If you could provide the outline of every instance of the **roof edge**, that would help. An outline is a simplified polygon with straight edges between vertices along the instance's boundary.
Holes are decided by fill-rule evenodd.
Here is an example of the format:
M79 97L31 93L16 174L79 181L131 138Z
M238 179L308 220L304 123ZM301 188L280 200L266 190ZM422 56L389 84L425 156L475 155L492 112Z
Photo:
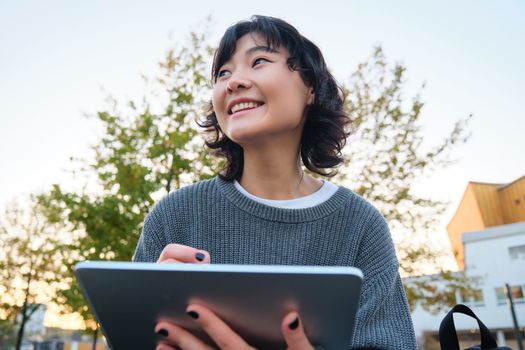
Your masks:
M498 238L520 234L525 234L525 221L520 222L490 227L482 230L476 231L466 232L461 235L461 241L464 243L479 241L490 239Z
M523 179L525 179L525 175L522 176L516 179L509 183L500 185L497 190L499 191L506 188Z

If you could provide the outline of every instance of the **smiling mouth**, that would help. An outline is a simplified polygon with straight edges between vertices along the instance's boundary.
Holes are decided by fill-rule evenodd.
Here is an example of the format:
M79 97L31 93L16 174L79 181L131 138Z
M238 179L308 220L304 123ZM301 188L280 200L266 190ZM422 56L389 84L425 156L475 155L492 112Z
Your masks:
M264 103L256 102L245 102L234 105L228 112L229 115L233 115L242 112L246 112L260 107L265 104Z

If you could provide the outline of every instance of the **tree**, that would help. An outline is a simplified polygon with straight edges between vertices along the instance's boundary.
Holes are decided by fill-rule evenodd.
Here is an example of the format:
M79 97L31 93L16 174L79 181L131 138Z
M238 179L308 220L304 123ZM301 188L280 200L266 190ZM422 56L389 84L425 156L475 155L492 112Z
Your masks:
M7 319L0 319L0 349L11 349L15 346L16 342L15 327L14 321Z
M471 116L457 121L449 135L445 136L442 142L425 150L423 146L423 136L420 124L424 104L419 93L408 102L405 96L405 67L401 64L389 65L381 47L376 47L371 57L359 65L344 88L347 110L352 120L352 132L344 152L345 163L336 179L341 182L345 182L359 194L373 202L386 218L396 238L396 246L402 274L406 276L421 274L426 266L431 266L435 269L442 254L430 243L429 230L437 225L448 203L417 195L411 190L417 181L452 163L451 155L455 147L467 141L469 137L466 127ZM454 274L441 270L436 276L417 282L414 278L404 285L412 308L418 301L429 311L436 312L455 303L455 289L468 287L474 282L461 273ZM443 289L443 280L448 281Z
M70 273L67 281L69 288L59 291L56 300L68 312L79 312L96 338L97 326L88 308L72 272L75 264L82 260L112 260L127 261L131 260L141 230L144 217L154 203L154 199L186 184L213 176L217 160L208 157L195 120L202 115L202 109L209 98L210 84L206 74L209 61L213 50L205 44L205 34L191 33L188 45L169 50L160 65L161 75L151 82L145 77L146 84L154 89L149 96L145 96L140 106L131 100L121 110L115 98L109 98L110 109L97 112L96 117L103 127L102 138L93 146L94 160L82 159L78 160L82 165L80 173L87 178L94 174L98 191L89 192L85 189L78 193L65 191L58 185L54 185L51 191L39 196L39 201L46 209L46 215L50 223L62 223L65 229L75 235L72 243L62 247L70 253L65 262Z
M61 255L57 248L57 229L46 225L36 201L30 200L29 208L23 208L15 203L7 207L0 223L0 310L3 327L9 331L9 323L14 324L19 318L16 339L16 350L20 349L26 323L37 309L40 303L50 301L54 289L59 287L61 275L64 271L61 264Z
M133 101L128 101L123 108L114 98L110 98L110 108L97 113L96 117L103 127L101 139L93 146L94 159L80 159L81 175L95 180L98 190L68 192L56 184L51 191L39 197L39 201L46 209L46 215L50 222L63 224L67 230L77 235L67 249L71 253L66 263L70 272L76 262L87 259L130 260L140 233L144 217L154 203L154 199L186 184L213 176L221 162L208 157L195 120L203 115L203 109L210 97L210 86L207 74L213 50L207 43L207 35L191 33L188 45L171 49L160 64L161 74L153 80L145 79L147 84L153 83L154 91L143 98L140 106ZM410 190L415 179L449 163L449 155L455 145L466 141L465 126L466 120L459 121L452 132L442 143L426 153L421 153L422 138L418 124L423 105L418 94L408 107L402 95L404 67L398 64L390 71L381 49L377 47L371 59L359 66L344 89L347 96L347 108L353 122L353 135L345 152L346 161L335 181L349 183L356 191L376 204L394 229L411 233L411 237L417 237L421 231L434 225L445 207L445 203L415 196ZM95 325L72 273L67 281L70 287L60 292L57 299L69 311L77 311L96 329ZM415 274L417 263L420 259L432 260L436 255L429 247L408 245L397 242L404 274ZM429 300L428 295L411 286L407 286L407 293L412 300ZM448 294L442 294L442 302L449 303Z

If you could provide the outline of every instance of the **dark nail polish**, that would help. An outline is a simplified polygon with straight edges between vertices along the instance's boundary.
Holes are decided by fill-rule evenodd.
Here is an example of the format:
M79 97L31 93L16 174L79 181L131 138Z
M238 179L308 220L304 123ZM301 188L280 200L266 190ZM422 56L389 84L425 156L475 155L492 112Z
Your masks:
M297 328L299 325L299 318L297 317L294 321L289 324L289 328L292 330L298 329Z
M164 336L162 337L167 337L169 334L167 330L161 328L161 330L160 328L157 332L158 335Z
M195 255L196 260L200 261L202 262L205 258L205 254L201 253L202 252L197 252Z
M198 319L199 318L199 314L197 312L193 311L188 311L187 314L194 319Z

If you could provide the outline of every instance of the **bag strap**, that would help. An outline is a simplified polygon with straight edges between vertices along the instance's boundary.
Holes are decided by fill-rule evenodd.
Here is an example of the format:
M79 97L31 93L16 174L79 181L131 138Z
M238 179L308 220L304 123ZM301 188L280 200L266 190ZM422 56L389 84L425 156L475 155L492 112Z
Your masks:
M497 344L488 329L474 313L470 308L462 304L458 304L449 311L440 324L439 333L439 339L442 350L460 350L456 331L453 318L455 312L465 314L474 318L477 320L481 337L481 349L486 349L497 348Z

